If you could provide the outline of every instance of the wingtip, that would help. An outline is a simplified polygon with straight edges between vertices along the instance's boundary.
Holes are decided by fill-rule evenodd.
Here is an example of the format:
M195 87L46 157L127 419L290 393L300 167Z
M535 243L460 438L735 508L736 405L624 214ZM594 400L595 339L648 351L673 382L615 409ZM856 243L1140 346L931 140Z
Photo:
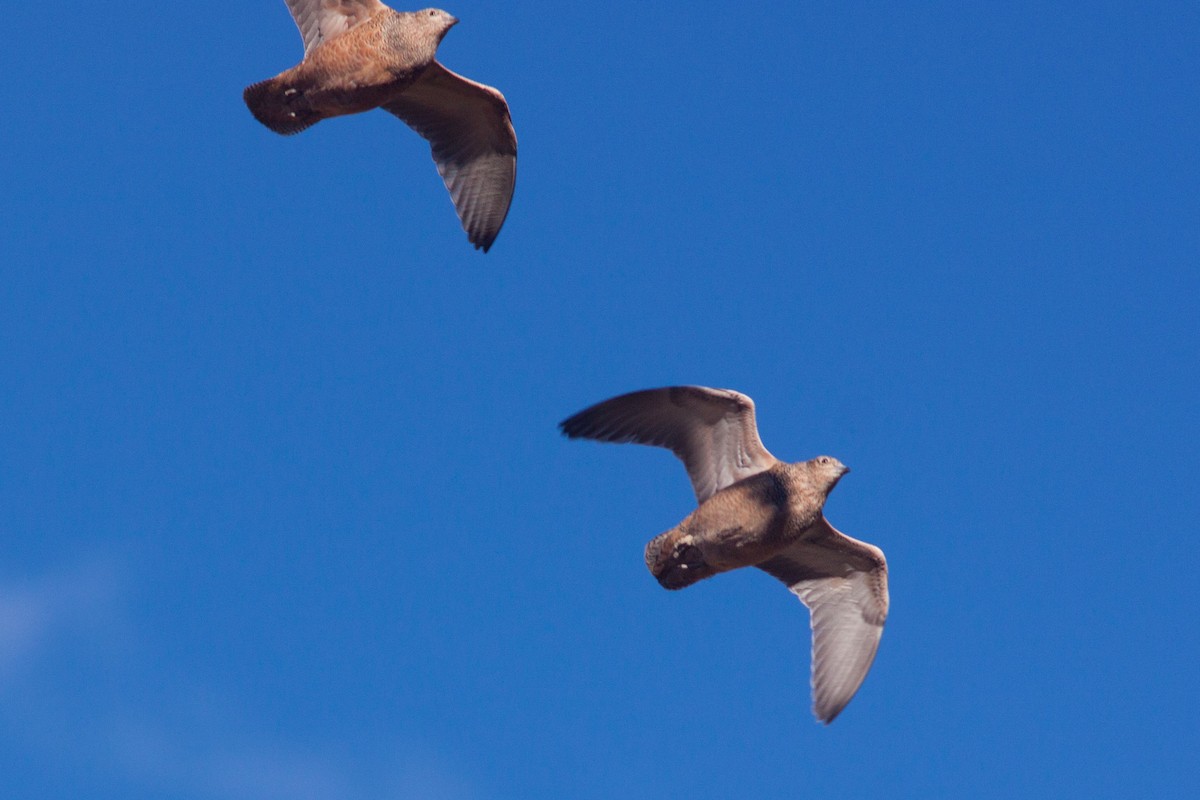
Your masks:
M853 694L838 705L830 707L821 708L818 701L814 698L814 702L812 708L812 712L817 721L824 726L828 726L841 715L857 692L857 688Z
M589 409L585 409L559 422L557 426L561 434L565 437L573 440L577 439L596 438L590 435L586 425L585 416Z
M573 439L577 438L576 433L573 429L572 423L575 418L574 417L570 417L561 421L556 425L561 435L569 439Z
M469 236L469 240L476 250L480 250L485 254L489 252L497 237L495 234L489 237L473 237Z
M824 727L828 727L840 714L843 709L839 709L823 716L814 706L813 713L817 723Z

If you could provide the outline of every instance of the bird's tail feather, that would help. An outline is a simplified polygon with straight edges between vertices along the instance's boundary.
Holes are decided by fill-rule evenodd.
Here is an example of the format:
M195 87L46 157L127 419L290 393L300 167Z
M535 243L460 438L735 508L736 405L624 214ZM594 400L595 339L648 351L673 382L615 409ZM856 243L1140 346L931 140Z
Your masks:
M645 549L645 559L647 567L664 588L675 590L684 588L698 581L716 574L718 570L714 569L705 562L702 551L691 542L691 537L681 533L680 528L674 528L657 536L648 543Z
M276 77L253 84L245 89L243 96L247 106L257 120L272 130L283 135L295 134L311 126L323 118L320 114L307 107L303 100L303 95L283 81Z

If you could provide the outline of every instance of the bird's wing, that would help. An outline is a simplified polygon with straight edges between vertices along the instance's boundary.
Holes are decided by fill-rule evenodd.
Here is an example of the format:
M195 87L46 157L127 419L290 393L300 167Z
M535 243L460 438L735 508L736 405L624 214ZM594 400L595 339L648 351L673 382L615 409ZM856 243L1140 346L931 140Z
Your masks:
M810 610L812 633L812 674L813 712L818 719L827 724L841 712L860 687L875 657L889 606L886 559L880 549L847 536L836 530L823 517L810 535L758 566L787 585Z
M612 398L582 411L559 424L562 432L570 438L587 438L611 442L632 442L669 448L683 461L691 479L698 502L702 503L717 491L751 475L767 470L777 462L760 441L756 425L754 403L750 398L736 391L695 386L680 386L640 391Z
M378 0L285 0L304 41L306 55L316 45L345 31L364 21L386 6Z
M498 90L459 76L435 61L424 72L421 77L397 98L381 106L402 120L430 142L433 158L449 192L463 227L474 247L487 252L504 223L515 187L517 142L507 103Z

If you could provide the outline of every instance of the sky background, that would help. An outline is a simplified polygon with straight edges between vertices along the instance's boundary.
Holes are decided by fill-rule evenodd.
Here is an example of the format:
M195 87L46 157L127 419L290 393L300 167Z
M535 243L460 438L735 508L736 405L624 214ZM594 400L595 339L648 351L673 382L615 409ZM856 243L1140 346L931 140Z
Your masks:
M1196 797L1200 791L1200 583L1196 576L1200 411L1200 14L1197 3L678 3L673 6L457 2L441 61L506 93L520 142L519 181L508 222L488 256L469 247L421 138L383 111L333 120L286 139L258 125L240 101L243 87L295 64L303 47L283 3L128 3L22 3L6 9L0 195L0 792L14 798L245 800L607 798ZM825 507L836 527L883 548L890 562L892 610L875 664L857 697L828 729L810 714L808 613L778 582L748 569L669 594L644 569L642 546L694 506L684 469L666 450L563 440L555 423L587 405L626 391L681 382L735 388L755 398L763 442L787 461L831 453L853 468Z

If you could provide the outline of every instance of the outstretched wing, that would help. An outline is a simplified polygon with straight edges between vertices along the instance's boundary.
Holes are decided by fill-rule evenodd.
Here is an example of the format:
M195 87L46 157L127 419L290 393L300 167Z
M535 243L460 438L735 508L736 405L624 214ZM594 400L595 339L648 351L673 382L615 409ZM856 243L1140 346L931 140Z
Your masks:
M505 221L515 187L517 142L507 103L498 90L459 76L435 61L400 97L384 105L384 109L397 116L430 142L433 158L449 192L463 227L474 247L487 253Z
M810 610L812 634L812 677L813 711L817 718L827 724L839 714L859 689L874 659L887 615L889 604L886 561L881 549L842 534L823 519L816 527L815 536L807 536L778 555L758 566L787 585Z
M285 0L290 10L304 41L306 55L316 45L345 31L364 21L386 6L378 0Z
M632 442L669 448L684 462L698 500L701 504L719 490L751 475L767 470L778 461L762 445L757 431L753 400L736 391L695 386L679 386L633 392L607 400L582 411L559 424L562 432L570 438L587 438L611 442Z

